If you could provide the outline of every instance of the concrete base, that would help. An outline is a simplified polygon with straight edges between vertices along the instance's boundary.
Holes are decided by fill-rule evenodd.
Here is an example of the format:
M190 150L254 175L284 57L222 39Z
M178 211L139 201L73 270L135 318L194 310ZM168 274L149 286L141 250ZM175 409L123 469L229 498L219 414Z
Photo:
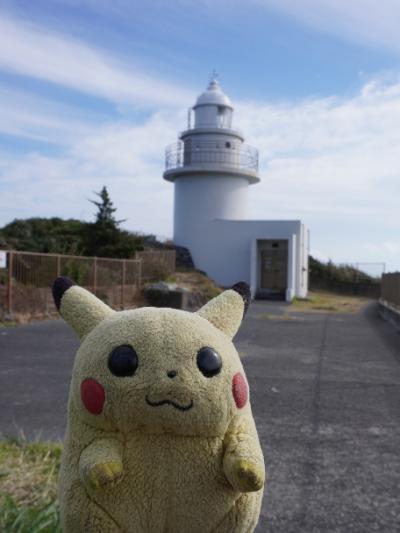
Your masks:
M287 289L286 290L286 300L287 302L291 302L295 296L295 292L294 289L290 288L289 288Z
M148 305L154 307L164 307L178 309L185 309L188 307L188 303L190 292L186 289L169 284L161 282L149 286L145 288L144 293Z

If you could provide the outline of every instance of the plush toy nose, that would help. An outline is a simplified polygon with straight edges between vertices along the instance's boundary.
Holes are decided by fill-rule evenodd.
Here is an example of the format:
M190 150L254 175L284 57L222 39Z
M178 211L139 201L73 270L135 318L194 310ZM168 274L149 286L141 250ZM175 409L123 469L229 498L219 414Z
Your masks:
M167 376L172 379L172 378L176 377L177 373L177 371L175 370L171 370L167 372Z

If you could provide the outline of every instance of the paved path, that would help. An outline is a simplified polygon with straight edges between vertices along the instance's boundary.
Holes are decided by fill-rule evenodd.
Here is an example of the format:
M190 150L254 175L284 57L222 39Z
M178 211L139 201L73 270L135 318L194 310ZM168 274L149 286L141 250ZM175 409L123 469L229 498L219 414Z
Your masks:
M252 306L236 340L240 351L245 353L243 359L251 385L253 409L264 449L268 474L268 481L258 533L336 532L341 533L400 532L400 335L378 319L373 305L360 315L298 314L291 319L287 319L285 304L256 302ZM67 392L73 358L77 343L72 333L62 322L56 321L0 330L0 401L1 409L0 430L5 434L15 434L21 429L28 437L61 438L64 428Z

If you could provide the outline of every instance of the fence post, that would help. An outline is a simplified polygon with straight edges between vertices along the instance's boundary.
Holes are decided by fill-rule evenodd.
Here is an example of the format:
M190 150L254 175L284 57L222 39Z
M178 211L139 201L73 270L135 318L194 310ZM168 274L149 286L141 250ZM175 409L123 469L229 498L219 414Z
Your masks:
M397 284L397 297L394 303L398 306L396 307L400 307L400 276L398 272L396 278Z
M138 270L137 283L137 287L139 291L140 291L142 284L142 260L140 259L138 259Z
M96 296L97 284L97 258L95 255L94 259L93 270L93 292Z
M123 310L124 308L124 293L126 278L126 260L124 259L122 259L122 270L121 289L121 306Z
M8 289L7 294L8 300L8 304L7 306L8 314L11 318L12 314L12 281L13 259L13 253L10 249L10 251L8 251Z
M61 255L58 255L57 258L57 265L56 270L57 268L56 276L57 278L60 277L61 273Z

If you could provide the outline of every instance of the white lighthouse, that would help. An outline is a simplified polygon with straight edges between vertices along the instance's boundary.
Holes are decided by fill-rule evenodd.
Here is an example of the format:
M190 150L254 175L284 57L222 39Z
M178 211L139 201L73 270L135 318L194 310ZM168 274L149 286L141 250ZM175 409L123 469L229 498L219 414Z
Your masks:
M166 148L166 168L163 178L174 183L174 243L190 250L196 268L205 271L219 283L228 286L239 280L246 280L251 286L253 296L271 296L282 295L290 300L294 295L303 296L307 293L306 258L306 239L304 226L298 221L261 221L247 220L247 199L249 186L260 181L258 174L258 151L244 143L242 132L232 128L233 108L231 101L223 92L217 80L213 77L206 90L197 99L196 104L188 111L188 128L179 135L178 142ZM295 266L302 271L297 274L294 270ZM298 250L299 245L303 247L302 251Z

